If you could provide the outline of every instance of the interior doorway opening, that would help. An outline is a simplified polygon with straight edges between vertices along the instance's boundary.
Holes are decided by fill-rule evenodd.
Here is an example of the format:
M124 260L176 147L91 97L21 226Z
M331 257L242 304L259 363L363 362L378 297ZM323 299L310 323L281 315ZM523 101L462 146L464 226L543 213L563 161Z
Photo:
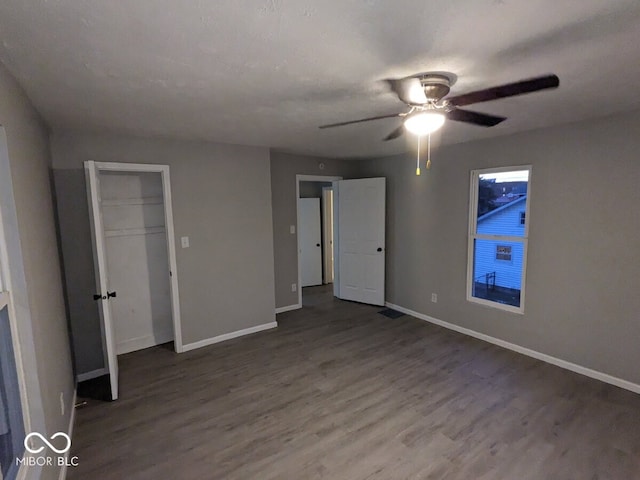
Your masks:
M332 290L335 275L334 258L334 218L333 187L332 182L343 179L336 176L317 176L297 175L297 217L298 261L298 305L303 306L303 295L314 290L318 291L320 286L325 285L324 290Z
M382 177L344 180L340 177L311 176L297 175L297 228L290 233L297 233L298 251L298 308L303 307L303 289L308 288L319 289L321 285L332 288L334 296L340 299L381 306L385 305L385 244L386 180ZM310 188L315 188L317 193L305 199L306 182L311 182ZM331 208L325 207L326 215L320 215L319 208L321 199L330 204ZM306 215L313 219L313 227L306 228ZM323 241L328 244L323 262L321 252ZM324 239L317 220L326 224ZM333 285L327 282L333 279ZM327 274L323 278L322 271Z
M116 350L119 355L174 341L170 295L170 278L162 182L160 172L135 172L101 171L99 175L101 213L103 221L108 281L111 288L117 296L110 299L116 340Z

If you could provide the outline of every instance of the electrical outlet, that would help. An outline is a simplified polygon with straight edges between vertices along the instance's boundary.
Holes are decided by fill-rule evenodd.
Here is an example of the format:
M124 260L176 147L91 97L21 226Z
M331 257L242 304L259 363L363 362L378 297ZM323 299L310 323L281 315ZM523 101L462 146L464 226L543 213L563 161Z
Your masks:
M437 303L438 299L437 297L437 293L432 293L431 296L431 300L433 303Z
M60 392L60 401L61 415L64 416L65 412L64 393L65 392Z
M295 234L296 230L296 226L294 225L290 225L290 234Z
M292 292L296 292L297 290L297 285L296 283L292 283L291 286L291 290Z
M181 237L181 247L184 248L189 248L190 245L188 236L183 236L185 237Z

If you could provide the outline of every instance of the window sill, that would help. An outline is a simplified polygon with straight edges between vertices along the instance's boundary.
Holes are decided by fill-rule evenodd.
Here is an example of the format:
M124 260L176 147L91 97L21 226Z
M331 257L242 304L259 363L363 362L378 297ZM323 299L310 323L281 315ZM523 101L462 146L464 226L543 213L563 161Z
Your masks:
M520 307L517 307L510 305L487 300L471 296L467 296L467 301L474 303L479 304L483 306L521 315L524 315L524 305L522 302Z

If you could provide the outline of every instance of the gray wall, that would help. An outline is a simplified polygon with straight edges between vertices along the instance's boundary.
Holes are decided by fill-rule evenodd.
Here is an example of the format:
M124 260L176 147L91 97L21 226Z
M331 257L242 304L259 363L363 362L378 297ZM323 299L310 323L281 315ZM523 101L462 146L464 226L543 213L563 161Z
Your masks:
M640 316L640 256L638 248L640 233L640 156L640 112L628 114L443 148L433 153L433 167L419 178L414 175L415 159L412 155L360 162L363 175L387 177L387 300L403 307L636 383L640 383ZM477 168L533 164L530 201L530 234L528 258L525 315L512 314L468 302L465 297L466 285L468 215L470 170ZM438 292L438 304L430 303L430 292Z
M33 430L49 435L58 431L68 432L74 387L58 250L54 220L54 211L50 181L50 158L47 131L38 114L13 77L0 65L0 123L5 129L15 206L15 210L10 207L3 191L3 214L9 214L5 221L17 220L17 226L6 232L8 246L14 252L21 249L21 255L11 255L10 262L14 292L14 302L19 331L19 337L27 378L27 391ZM55 467L44 468L41 478L57 478L59 470ZM65 397L65 414L61 414L60 393ZM2 167L3 180L7 179L7 171ZM19 246L12 243L19 238Z
M168 164L171 169L172 196L176 241L183 342L187 344L274 321L273 234L272 230L269 150L263 148L73 132L57 132L52 135L52 151L64 261L75 349L79 372L85 372L98 368L102 363L98 317L91 299L94 283L89 224L83 170L83 160ZM190 236L190 249L180 249L180 236Z
M314 157L281 153L271 151L271 183L273 218L275 278L275 297L276 307L283 307L298 304L298 292L291 292L291 283L298 283L297 244L297 235L290 234L290 225L297 224L296 213L296 175L339 176L346 178L352 178L357 174L359 162ZM324 170L319 168L320 163L324 163Z

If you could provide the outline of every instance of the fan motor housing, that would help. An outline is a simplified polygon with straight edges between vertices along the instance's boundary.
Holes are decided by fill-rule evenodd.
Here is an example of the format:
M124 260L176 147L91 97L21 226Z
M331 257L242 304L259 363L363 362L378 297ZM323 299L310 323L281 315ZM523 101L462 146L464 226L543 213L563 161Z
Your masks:
M430 101L437 102L448 94L450 90L450 79L444 75L434 74L428 74L420 77L420 81L426 96Z

